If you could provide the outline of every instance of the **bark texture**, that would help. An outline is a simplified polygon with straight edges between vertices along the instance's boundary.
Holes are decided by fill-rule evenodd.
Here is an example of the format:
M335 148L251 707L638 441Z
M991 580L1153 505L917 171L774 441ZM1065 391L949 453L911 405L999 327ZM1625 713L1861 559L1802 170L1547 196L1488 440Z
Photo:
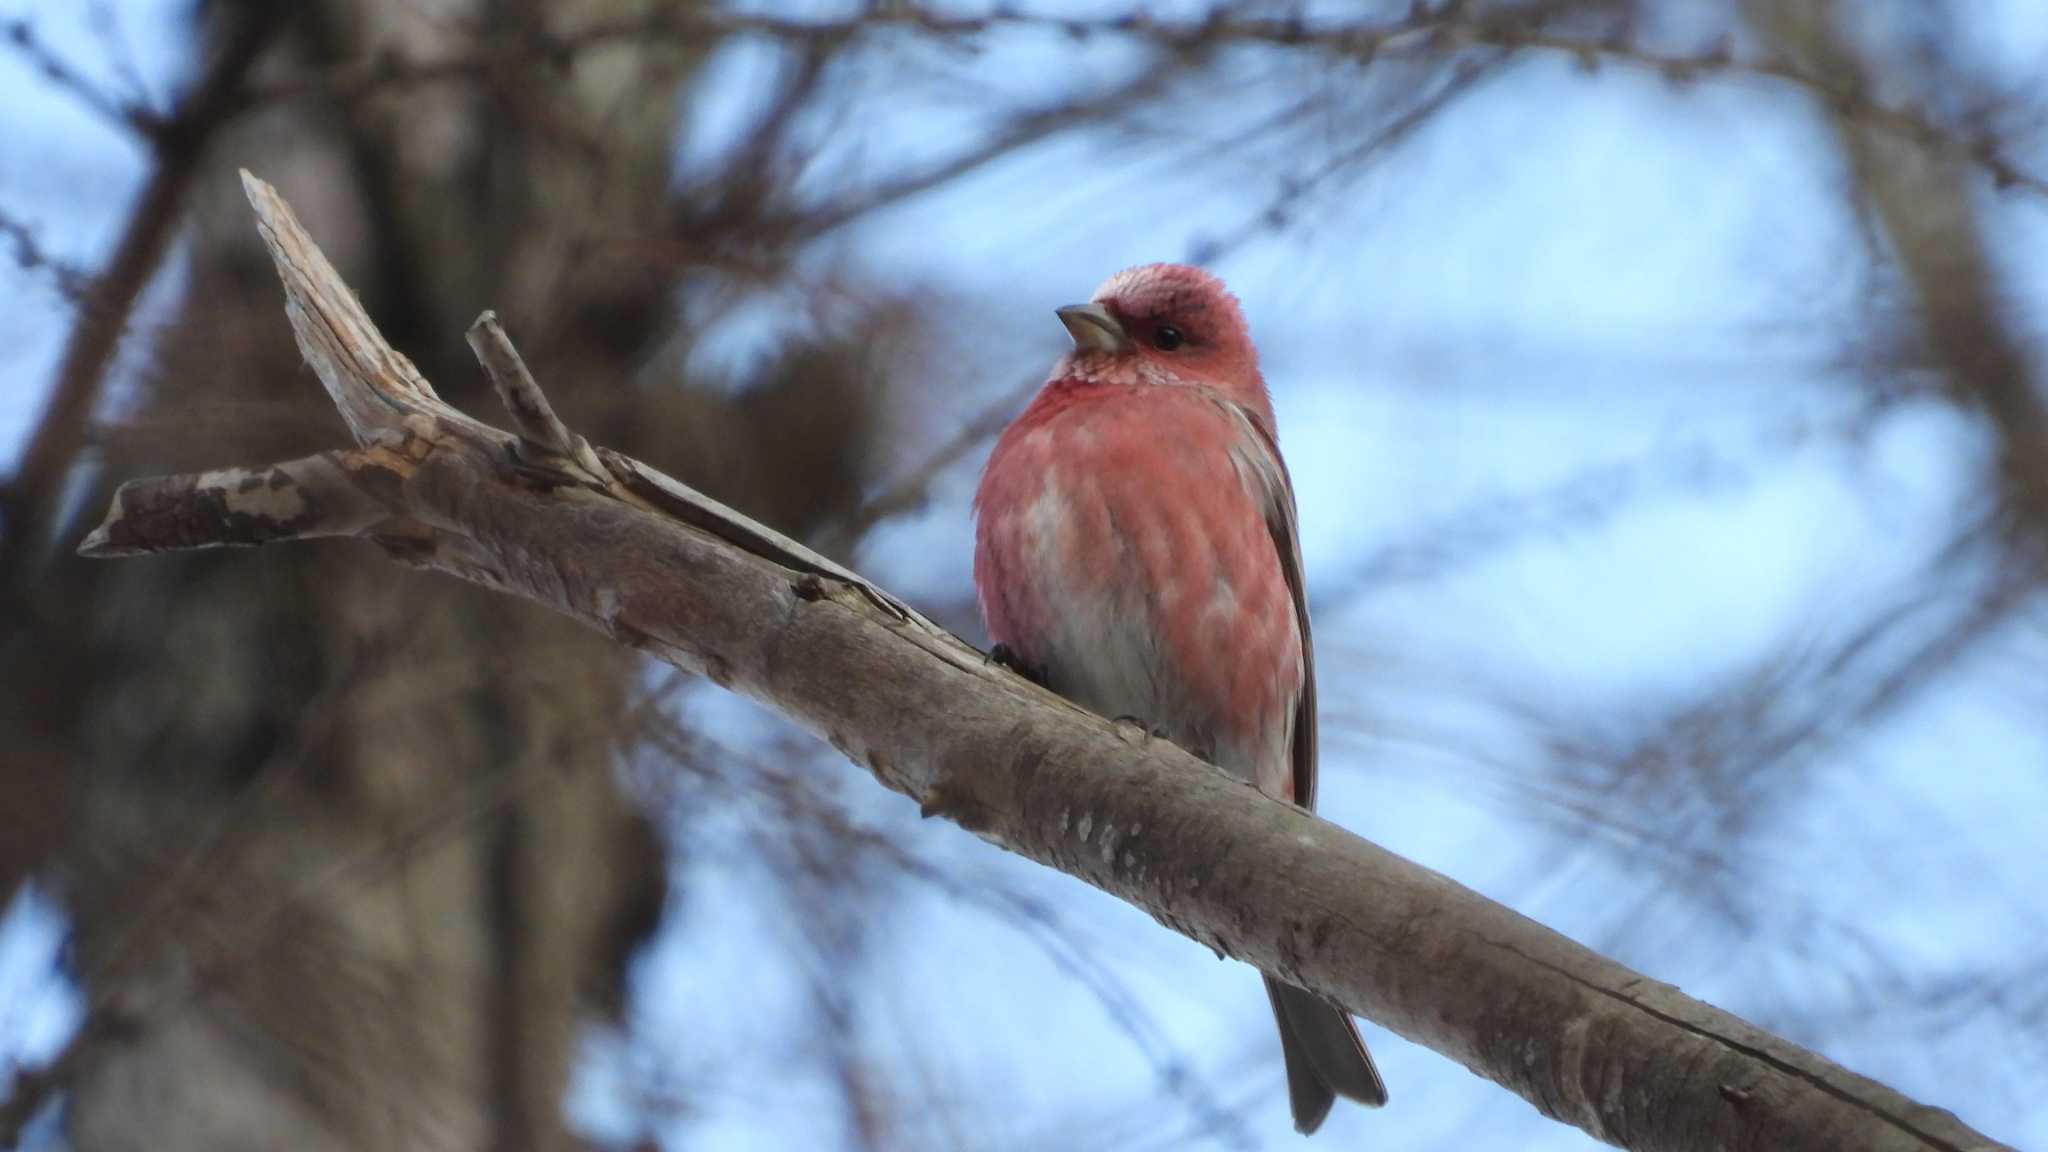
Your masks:
M1218 772L1164 742L1142 740L1010 675L862 578L628 458L569 436L486 319L477 339L522 436L503 434L452 409L382 338L271 188L251 178L247 187L282 277L298 344L352 429L356 447L270 469L129 483L83 549L90 555L120 555L328 534L360 534L404 561L546 604L626 644L766 703L822 736L893 789L1001 846L1071 874L1144 909L1170 928L1311 990L1463 1063L1555 1117L1620 1147L1677 1152L1701 1149L1990 1150L2001 1146L1955 1120L1606 959L1497 904Z

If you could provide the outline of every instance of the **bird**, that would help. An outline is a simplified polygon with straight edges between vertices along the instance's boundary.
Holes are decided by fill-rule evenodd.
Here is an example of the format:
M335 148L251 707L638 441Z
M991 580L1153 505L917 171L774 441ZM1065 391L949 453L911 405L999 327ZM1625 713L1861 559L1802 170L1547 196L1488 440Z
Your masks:
M994 658L1099 715L1137 723L1279 799L1313 811L1316 796L1317 724L1313 655L1292 484L1278 446L1275 415L1240 304L1216 277L1191 265L1147 264L1117 272L1087 302L1054 310L1073 342L1030 402L998 437L976 487L973 577ZM1279 1032L1294 1126L1305 1135L1319 1128L1339 1096L1376 1108L1387 1102L1385 1085L1350 1015L1313 994L1267 975L1264 981Z

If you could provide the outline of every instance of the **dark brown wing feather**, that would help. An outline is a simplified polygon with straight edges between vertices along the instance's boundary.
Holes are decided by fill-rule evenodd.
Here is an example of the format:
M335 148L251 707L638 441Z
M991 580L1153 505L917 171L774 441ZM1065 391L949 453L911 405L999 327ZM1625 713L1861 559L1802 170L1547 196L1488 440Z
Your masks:
M1335 1099L1340 1095L1374 1108L1388 1101L1384 1084L1349 1014L1309 993L1269 977L1266 982L1279 1029L1290 1092L1290 1103L1297 1129L1307 1134L1319 1127ZM1226 405L1251 429L1264 457L1255 470L1266 480L1265 519L1293 601L1300 639L1303 677L1297 704L1291 751L1295 801L1302 809L1315 809L1318 746L1314 659L1292 483L1271 431L1240 406Z
M1220 400L1253 434L1266 459L1259 462L1267 493L1263 502L1266 521L1294 607L1301 647L1302 681L1297 701L1291 751L1295 803L1311 811L1315 809L1318 753L1316 687L1312 637L1303 575L1294 497L1290 477L1271 431L1255 416L1236 404Z
M1284 462L1274 451L1283 482L1282 494L1269 512L1268 523L1294 605L1300 640L1303 677L1297 704L1291 751L1296 803L1312 812L1317 804L1318 726L1314 653L1300 553L1293 492Z

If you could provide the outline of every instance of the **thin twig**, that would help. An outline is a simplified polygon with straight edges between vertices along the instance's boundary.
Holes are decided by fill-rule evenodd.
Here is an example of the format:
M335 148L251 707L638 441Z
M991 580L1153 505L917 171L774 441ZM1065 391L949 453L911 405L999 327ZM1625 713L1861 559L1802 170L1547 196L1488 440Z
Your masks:
M495 311L485 310L471 326L465 337L494 387L517 432L526 444L556 456L576 458L579 447L588 454L588 445L572 434L558 416L501 324Z
M109 0L89 0L86 9L88 27L101 46L105 57L117 76L127 87L125 103L130 109L141 109L148 116L154 119L155 113L151 108L150 90L128 39L122 34L119 16Z
M866 499L846 517L820 533L821 549L829 554L841 554L878 525L893 518L915 512L929 502L934 481L1003 428L1041 384L1036 376L1009 390L968 418L948 439L911 470Z
M2022 165L1994 135L1940 121L1921 106L1884 104L1862 88L1848 86L1777 56L1739 57L1724 37L1694 51L1659 50L1639 43L1625 24L1598 35L1547 30L1537 12L1476 10L1459 3L1417 4L1404 19L1358 23L1312 23L1297 17L1242 16L1219 9L1192 19L1162 21L1140 11L1087 20L1004 10L989 16L951 16L909 3L872 7L844 20L808 20L720 10L662 6L642 16L599 22L426 61L381 56L308 79L251 90L249 103L314 96L361 96L405 87L467 80L540 57L555 61L654 36L698 41L710 37L757 36L816 48L839 47L892 33L939 38L972 38L1005 28L1060 32L1077 38L1116 37L1143 40L1172 55L1245 43L1316 52L1364 62L1387 55L1442 54L1470 47L1561 55L1592 71L1605 61L1652 71L1677 84L1728 74L1769 79L1805 89L1826 103L1890 134L1966 158L1983 169L1997 186L2048 195L2048 178Z
M12 244L16 264L25 270L47 272L55 283L57 291L64 300L73 305L83 304L90 291L93 281L91 275L83 269L56 256L43 246L34 228L0 209L0 235Z
M1448 79L1353 146L1341 150L1304 175L1290 179L1269 204L1228 236L1200 240L1189 257L1197 264L1212 264L1259 236L1286 227L1307 198L1335 178L1351 171L1399 146L1451 105L1479 90L1485 82L1499 76L1512 57L1503 50L1482 58L1461 60Z
M154 127L154 118L143 105L117 99L86 78L45 43L27 19L19 17L5 26L5 38L44 78L124 132L149 131Z

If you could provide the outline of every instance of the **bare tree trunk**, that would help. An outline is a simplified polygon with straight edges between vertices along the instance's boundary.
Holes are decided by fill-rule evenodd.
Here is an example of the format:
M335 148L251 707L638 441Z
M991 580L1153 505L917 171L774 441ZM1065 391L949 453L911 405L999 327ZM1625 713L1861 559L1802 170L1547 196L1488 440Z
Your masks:
M478 597L335 548L240 565L207 558L101 573L60 562L39 592L38 619L7 645L5 746L32 750L16 771L43 781L34 819L62 849L57 887L76 920L76 959L93 1017L74 1061L68 1126L79 1149L563 1148L560 1102L580 1014L616 1000L625 948L653 922L663 893L660 851L614 786L611 752L634 689L634 659L545 611ZM210 153L277 172L321 223L375 309L409 332L428 370L456 381L460 322L483 299L560 320L544 342L549 362L577 365L564 396L611 427L635 419L628 382L666 318L671 278L607 257L599 239L662 217L678 88L692 55L674 45L619 44L558 70L536 64L469 86L285 102L248 115ZM293 386L299 358L278 326L268 264L240 214L197 221L180 303L132 416L142 434L113 446L110 469L195 465L301 448L331 438L332 417ZM322 0L298 6L259 64L261 84L380 53L431 53L478 29L513 38L542 14L535 0L420 5L394 0ZM222 44L268 13L263 2L206 4L207 41ZM232 164L212 164L195 203L233 206ZM639 7L621 0L547 5L549 19L580 19Z

